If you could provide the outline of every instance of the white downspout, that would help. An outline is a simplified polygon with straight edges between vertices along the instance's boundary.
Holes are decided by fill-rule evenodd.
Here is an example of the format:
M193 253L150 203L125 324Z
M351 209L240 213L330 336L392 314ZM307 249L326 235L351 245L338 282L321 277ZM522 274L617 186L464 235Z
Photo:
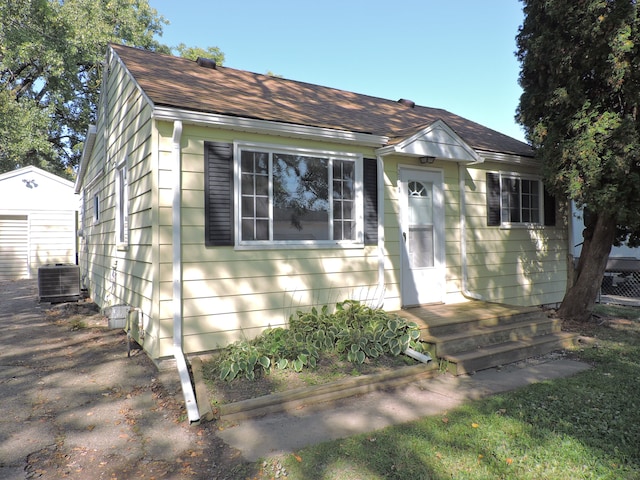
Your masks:
M176 361L189 421L192 424L200 422L200 416L183 349L182 288L181 202L181 149L182 121L174 121L172 154L173 158L173 173L174 181L172 190L173 196L172 208L173 282L173 354Z
M465 180L466 176L466 168L464 164L459 163L459 187L460 197L459 201L460 205L460 216L459 220L460 228L460 243L461 265L461 292L463 296L469 299L483 301L487 301L485 298L478 294L468 290L468 274L467 253L466 230L466 196L465 192L466 184Z
M377 167L377 198L378 230L378 285L377 290L380 297L378 300L378 306L383 306L386 287L385 280L385 272L384 268L385 262L384 244L385 240L384 235L384 174L383 168L384 168L383 155L376 155Z

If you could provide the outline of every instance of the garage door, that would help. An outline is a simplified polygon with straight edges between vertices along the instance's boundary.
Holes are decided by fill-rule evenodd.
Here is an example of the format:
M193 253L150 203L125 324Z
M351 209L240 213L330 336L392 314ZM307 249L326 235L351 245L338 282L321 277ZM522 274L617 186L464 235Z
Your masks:
M28 278L29 274L28 263L28 217L15 215L0 215L0 279L9 279Z

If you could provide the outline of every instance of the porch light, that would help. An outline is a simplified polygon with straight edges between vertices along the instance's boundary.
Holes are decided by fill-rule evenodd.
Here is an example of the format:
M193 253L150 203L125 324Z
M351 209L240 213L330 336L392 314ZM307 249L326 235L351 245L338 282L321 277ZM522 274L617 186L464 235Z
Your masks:
M436 157L432 156L423 156L419 157L420 164L430 164L434 163Z

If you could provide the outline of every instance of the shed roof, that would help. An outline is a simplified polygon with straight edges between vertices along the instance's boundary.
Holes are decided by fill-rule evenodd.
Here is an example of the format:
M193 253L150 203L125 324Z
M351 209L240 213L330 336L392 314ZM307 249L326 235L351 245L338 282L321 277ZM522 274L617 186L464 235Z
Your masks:
M110 45L154 105L230 116L349 131L388 137L390 144L396 143L427 127L437 120L442 120L463 140L474 149L530 157L534 156L531 147L525 143L442 109L408 105L404 102L389 100L342 90L219 66L214 69L200 66L196 61L119 45Z

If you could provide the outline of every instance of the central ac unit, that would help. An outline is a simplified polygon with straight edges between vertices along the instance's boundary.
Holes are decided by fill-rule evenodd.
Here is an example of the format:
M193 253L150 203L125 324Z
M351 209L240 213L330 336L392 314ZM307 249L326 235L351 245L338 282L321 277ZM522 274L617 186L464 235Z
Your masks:
M57 303L69 301L75 301L81 299L80 284L80 271L78 265L48 265L38 268L38 281L40 302L44 302Z

